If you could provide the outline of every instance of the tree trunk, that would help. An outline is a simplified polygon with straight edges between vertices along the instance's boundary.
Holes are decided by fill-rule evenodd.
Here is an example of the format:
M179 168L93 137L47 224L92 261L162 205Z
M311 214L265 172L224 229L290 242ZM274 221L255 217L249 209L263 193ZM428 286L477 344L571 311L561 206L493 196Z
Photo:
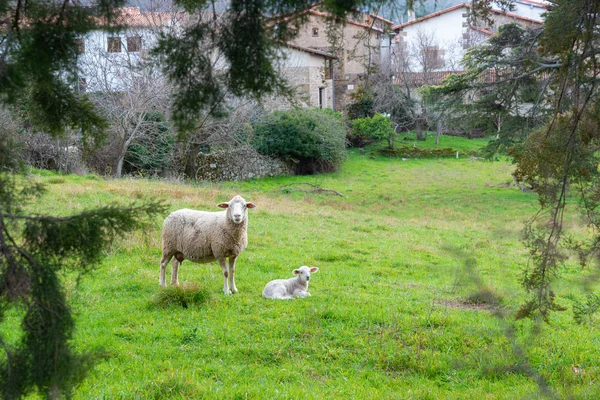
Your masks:
M439 139L441 135L442 129L442 122L440 117L437 122L437 129L435 142L435 146L436 148L439 144Z
M419 119L421 118L417 119L415 128L416 136L417 141L425 141L426 139L423 134L421 124L421 120Z
M124 160L128 146L127 142L123 139L121 146L118 156L116 167L115 175L118 179L122 176L122 172Z
M119 154L117 163L116 168L116 172L115 174L117 178L120 178L122 175L122 170L124 161L125 153L124 151L123 153Z
M499 118L498 117L497 132L496 139L498 139L500 138L500 134L502 125L502 120Z
M186 177L196 180L197 178L197 160L198 156L201 146L200 144L190 144L186 152L185 159L185 166L184 173Z

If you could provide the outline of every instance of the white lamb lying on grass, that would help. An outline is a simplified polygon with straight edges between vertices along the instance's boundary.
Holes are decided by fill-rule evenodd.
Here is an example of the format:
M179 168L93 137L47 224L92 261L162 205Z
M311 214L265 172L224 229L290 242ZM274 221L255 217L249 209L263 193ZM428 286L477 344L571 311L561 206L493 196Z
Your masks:
M271 299L291 299L294 297L305 297L312 296L307 291L311 273L316 273L319 269L315 267L310 268L306 266L303 266L298 269L296 269L292 272L298 277L287 279L279 279L271 281L266 285L262 295L263 297Z

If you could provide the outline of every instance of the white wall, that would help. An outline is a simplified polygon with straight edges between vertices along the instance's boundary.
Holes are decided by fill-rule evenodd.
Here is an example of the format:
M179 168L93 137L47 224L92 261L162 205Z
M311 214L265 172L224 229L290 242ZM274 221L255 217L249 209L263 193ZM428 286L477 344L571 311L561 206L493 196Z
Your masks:
M93 31L84 37L85 49L83 53L79 55L80 78L84 78L88 91L125 91L134 77L133 71L143 57L156 43L156 34L152 29L136 28L117 33L109 33L102 31ZM127 37L141 37L142 49L138 52L127 52ZM121 52L108 52L108 38L117 38L121 39Z
M547 11L547 9L535 3L524 1L515 0L514 5L514 10L508 12L524 17L540 21L545 20L541 15ZM538 4L539 3L543 2L538 0ZM493 4L497 9L497 5Z
M405 42L404 50L410 52L415 46L419 39L419 34L423 35L432 36L434 44L445 51L444 58L447 65L437 70L446 70L451 69L460 62L466 50L462 48L463 33L469 32L469 27L463 27L463 23L468 20L462 15L468 11L467 7L463 7L440 15L405 27L400 32L401 40ZM420 66L415 62L414 57L410 57L410 70L414 72L419 72Z

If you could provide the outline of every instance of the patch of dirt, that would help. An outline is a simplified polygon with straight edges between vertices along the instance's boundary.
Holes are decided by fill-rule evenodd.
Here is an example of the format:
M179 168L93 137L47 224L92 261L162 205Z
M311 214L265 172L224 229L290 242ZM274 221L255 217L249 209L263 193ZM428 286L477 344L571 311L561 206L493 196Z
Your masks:
M456 309L469 310L484 311L488 311L490 312L496 310L500 306L491 304L481 303L476 304L458 300L440 300L435 303L448 308Z

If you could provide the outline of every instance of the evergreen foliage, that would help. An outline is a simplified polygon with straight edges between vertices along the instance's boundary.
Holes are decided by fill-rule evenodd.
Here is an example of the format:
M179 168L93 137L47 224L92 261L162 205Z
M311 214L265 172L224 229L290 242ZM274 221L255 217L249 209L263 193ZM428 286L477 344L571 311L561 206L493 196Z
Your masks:
M14 307L26 310L21 325L23 335L18 344L9 344L2 340L5 355L0 363L0 389L4 398L19 398L35 390L49 398L66 395L82 380L93 361L92 354L75 354L70 344L75 324L64 291L60 274L67 269L81 273L96 267L102 258L102 252L113 239L137 228L150 216L164 211L164 207L155 203L125 207L108 206L66 217L36 216L24 214L26 204L43 195L43 187L27 182L23 177L8 172L4 164L0 172L0 301L1 305L0 322L4 319L7 308Z
M345 147L345 137L346 133L340 115L329 110L310 110L297 109L289 111L271 113L254 126L254 136L252 144L261 154L277 157L289 163L297 174L310 174L333 171L337 170L346 156Z
M14 155L3 161L0 168L0 323L4 320L8 308L15 307L25 310L21 326L23 334L21 340L14 345L1 340L5 354L0 363L0 386L3 398L19 398L35 390L49 398L66 395L82 380L93 361L93 354L77 354L72 350L70 342L74 328L74 323L64 291L60 275L65 269L83 273L97 266L102 257L102 252L113 239L139 227L147 217L164 211L164 207L155 203L126 207L108 206L66 217L57 217L38 215L26 215L26 204L43 195L43 187L34 183L30 183L20 175L12 173ZM0 140L0 149L11 150L5 140Z
M534 129L540 126L552 110L545 101L548 94L549 82L555 79L556 69L554 61L537 53L541 29L528 30L516 24L507 24L499 27L498 33L483 43L468 50L463 60L466 71L460 74L449 75L440 86L423 87L420 92L430 108L446 115L446 124L451 128L468 131L483 129L488 133L497 135L496 141L490 141L487 153L492 157L495 151L506 151L515 143L519 143ZM547 65L547 68L539 68L540 64ZM523 103L530 103L525 108ZM516 119L520 123L513 123Z
M519 310L517 317L540 317L547 321L552 311L565 309L558 301L553 286L553 281L560 276L562 263L566 259L569 249L576 249L580 258L590 259L599 249L600 203L599 157L600 97L598 93L598 78L600 74L596 45L600 39L597 27L597 17L600 11L600 0L553 0L547 13L544 26L534 30L526 30L514 24L502 26L496 35L482 45L469 49L464 60L465 74L449 76L441 86L423 89L423 95L433 107L453 110L457 117L467 119L472 115L486 116L495 122L499 138L490 144L488 155L499 149L507 149L517 164L515 177L522 187L529 187L538 194L541 210L529 221L524 232L524 241L530 253L530 260L521 277L521 283L531 297ZM566 240L563 224L563 215L569 197L578 198L592 232L586 241ZM494 79L488 82L491 73Z
M174 146L175 139L163 114L158 112L144 114L144 120L153 121L159 124L155 129L148 129L148 132L140 133L140 139L130 146L125 156L125 171L129 172L152 173L161 172L168 166Z
M352 101L346 105L346 114L350 120L367 117L372 117L374 114L374 103L373 94L369 91L362 87L361 87L356 91L350 94Z

